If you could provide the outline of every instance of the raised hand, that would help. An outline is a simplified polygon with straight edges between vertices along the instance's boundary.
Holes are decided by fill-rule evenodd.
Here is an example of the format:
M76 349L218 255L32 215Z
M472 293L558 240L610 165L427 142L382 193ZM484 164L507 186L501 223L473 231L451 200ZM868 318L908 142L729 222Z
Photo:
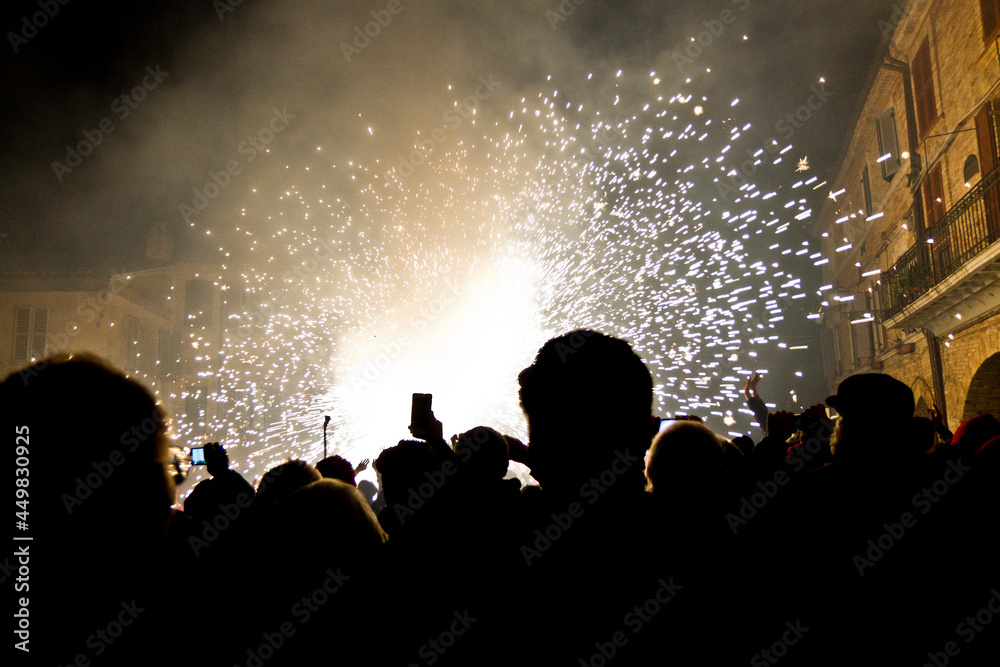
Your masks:
M416 427L411 424L409 428L411 434L417 439L429 442L434 441L443 441L443 424L436 418L431 410L430 415L429 425L425 427Z
M212 442L204 444L204 451L208 473L214 476L222 473L229 469L229 462L228 455L222 445L217 442Z

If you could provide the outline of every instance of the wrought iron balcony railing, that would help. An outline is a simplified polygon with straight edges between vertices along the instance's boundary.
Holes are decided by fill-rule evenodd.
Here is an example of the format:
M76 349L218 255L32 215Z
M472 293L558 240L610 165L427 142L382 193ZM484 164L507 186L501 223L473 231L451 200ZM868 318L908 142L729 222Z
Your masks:
M901 255L889 270L882 272L878 289L879 304L878 319L884 321L894 316L960 268L1000 238L1000 166L985 177L949 210L945 216L926 230L927 243L914 245Z

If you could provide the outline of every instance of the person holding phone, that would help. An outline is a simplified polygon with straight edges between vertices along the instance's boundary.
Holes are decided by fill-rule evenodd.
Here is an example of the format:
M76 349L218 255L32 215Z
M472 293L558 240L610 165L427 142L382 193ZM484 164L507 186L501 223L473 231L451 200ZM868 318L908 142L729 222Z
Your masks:
M223 507L231 508L235 506L241 509L236 518L231 520L234 525L242 524L250 517L250 510L255 494L253 487L237 472L230 468L228 455L224 447L219 442L210 442L201 447L191 449L192 465L205 465L211 477L202 481L191 491L183 506L184 512L199 522L206 520L210 523L221 512Z

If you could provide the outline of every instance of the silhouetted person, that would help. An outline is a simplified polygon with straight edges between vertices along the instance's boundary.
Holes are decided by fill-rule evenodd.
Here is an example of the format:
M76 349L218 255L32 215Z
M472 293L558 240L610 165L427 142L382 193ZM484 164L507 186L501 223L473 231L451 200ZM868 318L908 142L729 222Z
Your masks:
M967 461L971 459L984 443L1000 434L1000 420L990 414L984 414L967 420L958 427L951 438L949 457L962 457Z
M616 650L615 664L630 664L641 657L652 642L667 660L687 652L681 645L670 642L686 630L675 625L682 616L680 599L683 574L664 555L652 499L645 491L643 457L654 432L652 379L649 371L627 342L591 330L578 330L553 339L543 345L532 364L519 375L520 401L528 423L528 463L542 490L531 501L532 522L522 544L532 603L517 614L524 619L531 646L539 646L536 663L583 659L586 663L595 649L595 641L623 629L623 618L637 605L659 593L663 610L658 629L630 637L627 647Z
M357 485L358 490L369 504L376 515L385 507L385 503L381 498L378 486L373 482L366 480L361 480Z
M207 469L211 477L200 482L190 493L184 503L184 512L199 522L204 520L210 522L231 505L236 505L239 509L234 517L228 517L231 523L243 523L252 516L252 504L256 493L251 484L239 473L229 468L228 454L219 443L207 443L204 448Z
M860 374L845 379L826 403L839 412L831 445L834 462L789 483L774 477L771 498L747 530L765 529L749 551L760 588L746 597L751 607L743 613L758 622L748 650L762 639L781 631L784 622L800 620L810 630L785 659L790 664L842 664L863 654L868 662L922 661L928 641L942 639L946 628L943 572L929 563L942 563L955 496L923 501L918 494L945 471L929 469L927 457L913 444L911 430L914 408L913 394L907 386L886 374ZM796 562L796 580L786 585L788 561Z
M382 549L387 539L369 505L354 486L340 480L321 479L294 490L274 503L256 524L256 548L245 556L250 565L243 586L247 591L246 601L235 611L242 619L241 641L233 644L239 649L224 664L248 664L244 647L255 649L284 624L290 629L281 639L281 645L263 665L306 665L335 648L337 662L356 663L366 656L392 654L389 649L374 642L387 630L371 621L387 600L377 581L383 565Z
M726 477L726 461L723 449L716 434L702 424L689 421L678 421L657 435L650 449L645 470L651 492L659 498L672 506L671 511L681 512L692 511L721 510L718 506L724 496Z
M39 664L73 664L79 658L104 664L169 664L175 659L170 653L149 650L170 637L163 631L177 610L173 601L185 595L189 585L164 576L169 570L189 568L182 551L188 521L170 508L174 500L173 481L165 466L168 458L167 417L148 390L98 358L86 355L48 359L9 376L0 386L3 431L9 434L9 454L14 457L15 432L22 434L29 471L27 488L30 502L24 535L35 540L12 543L15 577L19 558L30 565L30 581L22 594L30 600L30 657Z
M256 514L262 514L266 512L279 500L298 489L323 478L318 470L303 460L290 460L272 468L264 474L259 483L255 497L254 510Z
M367 468L370 459L363 459L356 470L348 461L338 455L333 455L321 460L316 464L316 468L324 478L333 479L338 479L357 487L357 483L355 478L356 474Z

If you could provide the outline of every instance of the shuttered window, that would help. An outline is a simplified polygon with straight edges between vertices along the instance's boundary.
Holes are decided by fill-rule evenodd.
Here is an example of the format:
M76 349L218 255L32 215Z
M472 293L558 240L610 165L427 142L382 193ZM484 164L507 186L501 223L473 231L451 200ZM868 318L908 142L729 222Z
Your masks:
M850 325L850 329L852 344L852 349L854 356L856 365L860 366L867 360L873 358L873 351L874 347L872 322L860 322ZM852 312L850 316L857 319L867 319L863 317L868 311L862 312ZM865 295L865 306L870 309L870 302L867 295Z
M945 215L947 210L944 199L944 192L941 165L937 164L929 173L923 184L924 202L925 209L926 227L930 227L942 219Z
M938 118L933 80L929 39L925 38L911 65L916 110L921 139L926 136Z
M1000 26L1000 2L997 0L980 0L980 5L983 28L983 38L986 43L993 41Z
M866 165L862 171L861 180L863 191L865 210L866 216L871 216L873 213L873 207L870 183L869 171Z
M45 355L47 327L47 308L20 308L16 310L15 319L14 361L28 361L32 359L42 359Z
M994 107L994 103L986 103L977 115L975 120L980 164L980 172L984 177L993 171L997 164L997 148Z
M890 107L876 122L879 150L879 157L883 178L889 182L899 170L901 164L894 110Z

